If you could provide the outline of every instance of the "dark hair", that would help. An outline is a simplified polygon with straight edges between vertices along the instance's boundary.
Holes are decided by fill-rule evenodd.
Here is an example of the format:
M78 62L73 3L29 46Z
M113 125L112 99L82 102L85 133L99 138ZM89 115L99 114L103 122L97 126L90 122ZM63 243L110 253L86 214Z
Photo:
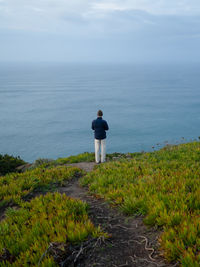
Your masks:
M103 113L100 109L97 113L97 116L102 117L103 115Z

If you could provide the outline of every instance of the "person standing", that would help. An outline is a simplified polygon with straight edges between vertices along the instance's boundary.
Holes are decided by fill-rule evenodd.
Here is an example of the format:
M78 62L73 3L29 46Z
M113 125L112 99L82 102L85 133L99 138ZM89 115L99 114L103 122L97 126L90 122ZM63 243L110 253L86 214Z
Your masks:
M102 163L106 161L106 131L110 129L109 128L108 125L106 121L102 119L103 113L100 109L97 113L97 119L93 120L92 123L92 130L94 130L95 144L95 160L98 165L101 162L103 162ZM101 151L101 160L100 159L100 149Z

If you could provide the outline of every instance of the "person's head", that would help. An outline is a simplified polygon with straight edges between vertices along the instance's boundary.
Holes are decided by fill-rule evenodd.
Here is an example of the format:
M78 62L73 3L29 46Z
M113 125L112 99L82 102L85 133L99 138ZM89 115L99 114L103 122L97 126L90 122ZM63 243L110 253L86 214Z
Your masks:
M98 110L97 115L98 117L102 117L103 116L103 112L100 110Z

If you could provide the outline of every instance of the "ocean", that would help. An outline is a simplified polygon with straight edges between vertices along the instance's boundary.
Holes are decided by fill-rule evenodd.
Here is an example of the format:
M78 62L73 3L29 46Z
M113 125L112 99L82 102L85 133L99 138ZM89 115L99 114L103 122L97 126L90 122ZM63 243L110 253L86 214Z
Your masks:
M200 64L86 64L43 63L8 63L0 65L0 154L8 154L20 157L26 161L32 162L38 158L49 158L54 159L85 152L94 152L93 132L91 128L91 123L99 109L103 110L104 116L108 123L110 128L107 134L107 153L118 152L130 152L151 151L168 143L173 144L190 141L196 139L200 136Z

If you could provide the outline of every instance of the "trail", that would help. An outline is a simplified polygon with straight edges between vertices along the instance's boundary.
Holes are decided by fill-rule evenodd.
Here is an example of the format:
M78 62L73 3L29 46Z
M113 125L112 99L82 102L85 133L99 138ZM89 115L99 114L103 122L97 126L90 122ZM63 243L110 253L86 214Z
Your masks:
M135 217L126 217L115 208L110 206L101 199L97 199L90 195L89 194L86 188L82 188L79 184L78 179L73 179L67 186L57 188L58 192L63 193L70 197L77 198L88 203L89 205L89 216L91 220L96 226L100 225L101 229L107 233L111 234L111 238L104 240L99 240L98 244L91 250L80 258L80 260L75 264L69 266L90 267L94 266L113 267L133 266L142 267L146 266L151 267L179 266L166 263L159 253L158 250L158 239L160 232L154 228L147 228L143 223L141 216ZM88 172L94 168L95 163L82 163L69 164L71 166L76 166Z

